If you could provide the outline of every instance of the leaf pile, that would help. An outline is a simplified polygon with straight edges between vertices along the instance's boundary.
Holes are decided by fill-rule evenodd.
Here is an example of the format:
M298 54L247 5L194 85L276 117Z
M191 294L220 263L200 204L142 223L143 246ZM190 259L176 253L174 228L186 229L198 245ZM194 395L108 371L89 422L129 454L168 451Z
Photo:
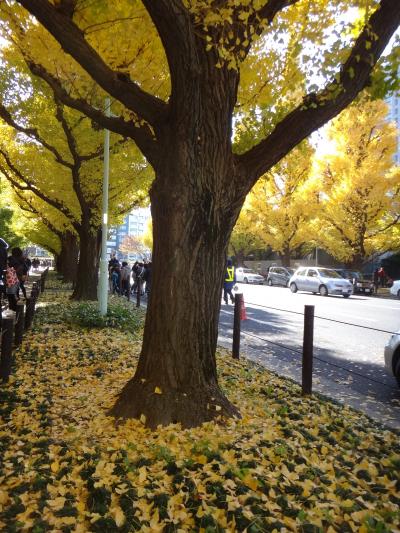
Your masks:
M106 413L124 384L133 374L140 347L139 341L130 334L111 328L87 330L41 321L25 338L23 345L16 353L17 364L11 383L0 387L0 531L55 532L171 532L176 531L229 532L242 531L255 532L290 531L313 532L396 532L400 521L400 445L397 433L382 429L361 414L316 397L303 398L297 385L244 361L234 361L224 353L218 356L221 385L231 400L240 407L243 418L222 424L208 423L199 428L182 430L176 424L151 432L135 419L117 426Z

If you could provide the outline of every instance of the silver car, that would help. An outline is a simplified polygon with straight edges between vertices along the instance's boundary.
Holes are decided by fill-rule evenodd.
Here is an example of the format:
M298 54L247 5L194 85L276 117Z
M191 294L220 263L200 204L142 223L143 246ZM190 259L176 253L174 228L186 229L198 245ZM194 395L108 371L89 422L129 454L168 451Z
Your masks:
M316 267L307 267L309 268L299 267L289 281L289 286L292 292L303 291L311 292L315 294L319 292L322 296L335 295L341 295L347 299L353 292L353 286L350 281L341 277L339 273L332 269Z
M384 353L385 363L385 367L388 372L395 377L400 388L400 332L397 333L392 335L385 347Z

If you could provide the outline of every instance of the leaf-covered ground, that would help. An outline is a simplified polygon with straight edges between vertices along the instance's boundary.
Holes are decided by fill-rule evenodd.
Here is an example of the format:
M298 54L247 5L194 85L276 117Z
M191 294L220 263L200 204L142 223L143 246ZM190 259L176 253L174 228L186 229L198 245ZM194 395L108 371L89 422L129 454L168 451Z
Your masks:
M34 329L25 338L22 348L16 352L16 368L10 384L0 387L0 531L104 532L241 531L357 532L361 533L399 531L400 515L400 435L379 428L362 415L319 398L303 398L297 385L244 361L233 361L226 352L219 355L220 382L227 395L240 408L243 418L218 425L209 422L200 428L182 431L177 425L151 432L135 419L117 426L106 414L118 392L133 373L140 347L140 337L112 328L84 329L57 321L54 307L42 307ZM60 300L59 309L66 306L65 296L45 293L41 300Z

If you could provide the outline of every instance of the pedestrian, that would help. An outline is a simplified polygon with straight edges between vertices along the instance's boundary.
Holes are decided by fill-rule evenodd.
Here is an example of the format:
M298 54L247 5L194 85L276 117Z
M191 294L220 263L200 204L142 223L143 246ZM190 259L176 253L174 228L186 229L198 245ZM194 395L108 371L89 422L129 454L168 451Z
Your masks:
M112 294L116 294L114 293L120 294L121 292L121 283L120 268L119 266L116 266L112 267L111 275L112 289Z
M108 263L108 267L109 281L110 290L113 291L113 288L112 275L114 267L118 266L119 268L120 264L116 256L115 252L112 252L110 259Z
M150 295L151 285L151 284L152 264L153 263L149 262L144 266L143 280L146 284L145 287L145 291L146 295Z
M142 296L143 294L143 281L144 269L144 265L142 262L138 262L136 261L132 268L132 270L134 281L132 289L132 292L137 292L140 286L140 291Z
M223 290L223 297L226 305L228 302L228 295L233 305L235 301L232 292L232 290L236 282L236 272L231 259L228 259L227 261L224 279Z
M383 288L385 285L386 277L386 273L383 267L380 267L378 271L379 282L381 287Z
M22 250L18 247L14 247L11 252L11 256L9 258L9 266L14 268L18 278L19 284L17 290L17 299L19 299L19 288L21 288L24 297L26 300L26 289L24 284L27 279L28 268L25 262Z
M127 296L127 297L129 301L130 291L130 284L131 270L126 261L123 261L120 276L121 274L121 289L122 295Z
M3 296L5 297L6 291L6 279L7 259L7 255L8 243L4 239L0 238L0 308L1 308Z
M373 276L373 281L375 290L375 294L379 293L378 292L379 284L379 270L377 267L374 271Z

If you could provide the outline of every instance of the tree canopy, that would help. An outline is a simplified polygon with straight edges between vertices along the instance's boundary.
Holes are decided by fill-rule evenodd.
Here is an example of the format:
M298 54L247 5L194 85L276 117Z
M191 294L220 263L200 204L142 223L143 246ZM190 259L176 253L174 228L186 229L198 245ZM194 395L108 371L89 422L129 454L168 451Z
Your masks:
M320 191L321 208L314 223L314 231L318 236L319 244L333 256L353 267L360 268L371 254L385 252L395 247L393 236L397 233L400 219L400 169L393 161L398 134L395 125L387 122L387 106L383 101L362 100L346 109L333 121L328 130L329 150L319 161L317 171L318 181L317 186Z

